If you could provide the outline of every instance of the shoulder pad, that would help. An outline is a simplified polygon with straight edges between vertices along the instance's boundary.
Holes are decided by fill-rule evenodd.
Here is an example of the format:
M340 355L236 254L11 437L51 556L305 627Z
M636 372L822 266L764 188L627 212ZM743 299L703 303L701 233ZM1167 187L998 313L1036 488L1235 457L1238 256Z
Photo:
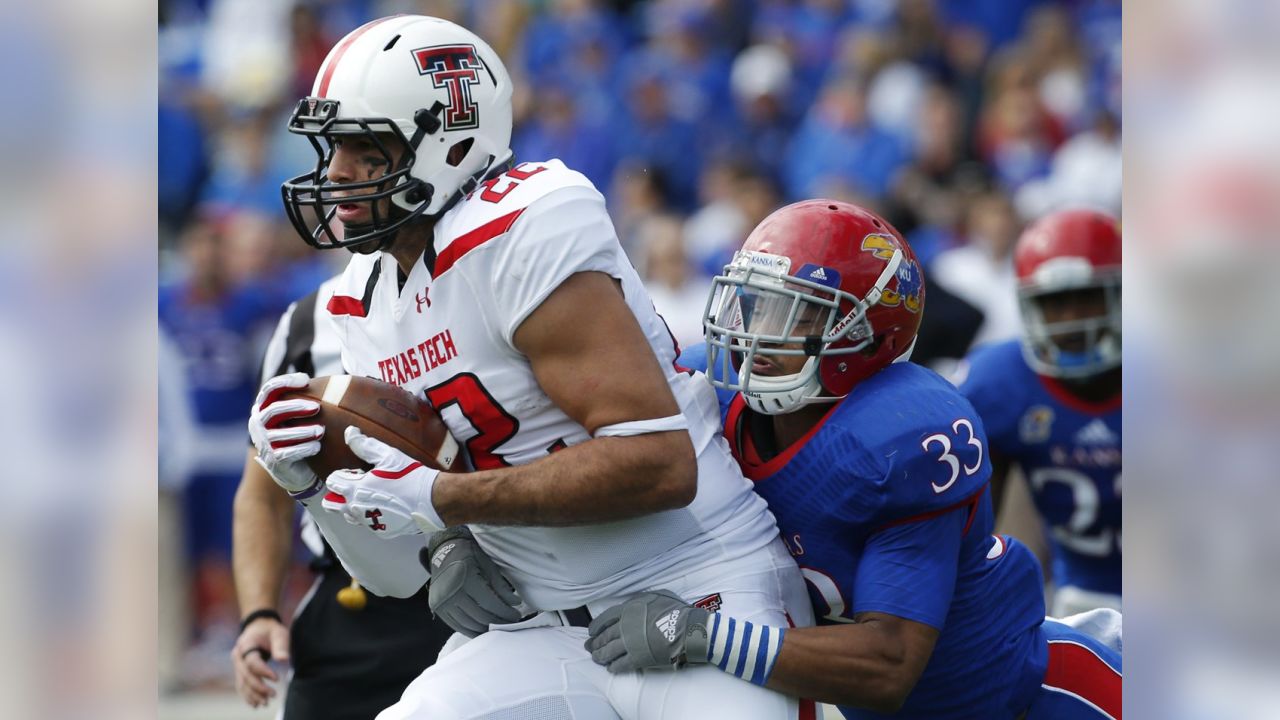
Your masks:
M486 181L466 196L453 208L442 217L440 223L446 233L437 237L453 238L467 233L496 220L521 212L539 199L563 188L584 188L598 192L585 176L565 166L559 159L545 161L520 163L501 175Z
M998 438L1006 435L1016 423L1027 401L1028 382L1035 378L1023 360L1020 341L1013 340L974 349L966 360L966 372L959 385L960 390L981 415L991 435Z

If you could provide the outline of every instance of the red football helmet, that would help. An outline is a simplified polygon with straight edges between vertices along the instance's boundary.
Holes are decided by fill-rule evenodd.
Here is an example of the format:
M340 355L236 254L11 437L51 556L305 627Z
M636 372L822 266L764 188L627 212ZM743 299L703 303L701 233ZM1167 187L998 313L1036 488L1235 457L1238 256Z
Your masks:
M830 402L845 397L857 383L890 364L910 358L924 307L925 287L919 262L899 232L877 215L851 204L828 200L810 200L789 205L771 214L751 234L721 276L716 276L704 316L709 373L715 386L741 392L751 408L766 414L783 414L815 402ZM783 377L753 374L753 365L771 356L809 356L801 371Z
M1093 210L1068 210L1052 213L1029 227L1019 239L1013 256L1019 283L1019 301L1024 324L1023 352L1029 365L1039 374L1063 378L1088 377L1121 365L1121 237L1118 220Z

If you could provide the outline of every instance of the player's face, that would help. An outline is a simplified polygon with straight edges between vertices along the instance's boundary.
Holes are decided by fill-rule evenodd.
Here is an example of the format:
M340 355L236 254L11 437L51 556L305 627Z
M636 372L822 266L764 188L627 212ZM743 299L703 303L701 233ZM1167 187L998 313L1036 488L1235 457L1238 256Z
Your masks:
M786 376L798 373L802 370L809 357L803 354L787 355L763 354L757 353L753 361L752 374L764 376ZM827 311L816 306L804 305L800 310L795 326L789 334L793 336L805 336L816 335L820 336L824 333ZM774 349L799 350L803 349L803 343L760 343L763 349Z
M402 143L391 134L379 134L376 141L368 135L334 135L330 138L333 145L333 155L329 165L328 178L331 183L350 183L374 180L387 174L398 165L404 151ZM336 218L345 225L359 225L373 222L373 211L371 202L351 202L337 205ZM382 188L371 187L359 189L334 191L331 196L344 198L370 194ZM378 216L384 218L388 217L391 205L390 198L377 201Z
M1105 291L1099 287L1067 291L1046 295L1038 299L1044 322L1049 325L1058 323L1073 322L1102 317L1107 314L1107 301ZM1085 332L1069 332L1051 335L1054 343L1063 350L1070 352L1082 352L1087 350L1088 340Z

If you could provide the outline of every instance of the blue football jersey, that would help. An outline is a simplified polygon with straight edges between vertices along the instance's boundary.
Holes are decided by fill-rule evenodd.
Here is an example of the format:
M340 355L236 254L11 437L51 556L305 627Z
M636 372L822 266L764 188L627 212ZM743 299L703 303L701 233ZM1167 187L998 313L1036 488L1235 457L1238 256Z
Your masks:
M1104 404L1090 404L1069 394L1054 380L1038 376L1026 363L1018 340L982 347L970 354L968 374L960 388L982 417L993 450L1021 466L1038 511L1044 520L1053 552L1052 575L1057 587L1072 586L1098 593L1121 595L1121 410L1119 397Z
M242 426L247 419L250 406L257 393L260 352L265 339L284 308L273 296L254 286L249 286L214 300L197 299L194 291L186 283L161 287L158 297L159 322L172 337L187 364L186 371L196 421L203 426L223 425ZM243 461L242 454L236 461L239 466Z
M882 612L929 625L941 631L932 656L897 718L1015 718L1038 691L1047 660L1047 644L1040 629L1045 615L1040 566L1028 549L1012 538L992 536L993 516L988 485L991 469L982 421L967 400L949 382L917 364L894 364L861 383L804 437L766 462L757 452L747 422L762 422L736 393L720 393L726 436L745 473L769 504L786 543L805 576L820 625L852 621L859 612ZM695 347L680 358L682 366L705 369L705 349ZM884 716L864 709L841 707L846 718L878 718Z

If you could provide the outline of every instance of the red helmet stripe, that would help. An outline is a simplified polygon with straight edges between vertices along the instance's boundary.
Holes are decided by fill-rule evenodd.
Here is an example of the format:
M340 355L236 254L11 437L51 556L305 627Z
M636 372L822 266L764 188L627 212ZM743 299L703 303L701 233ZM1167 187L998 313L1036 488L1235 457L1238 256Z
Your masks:
M337 47L323 69L320 85L316 94L320 97L326 97L331 79L339 62L347 50L357 39L374 26L391 19L401 17L401 15L393 15L368 22L350 33L346 37Z

